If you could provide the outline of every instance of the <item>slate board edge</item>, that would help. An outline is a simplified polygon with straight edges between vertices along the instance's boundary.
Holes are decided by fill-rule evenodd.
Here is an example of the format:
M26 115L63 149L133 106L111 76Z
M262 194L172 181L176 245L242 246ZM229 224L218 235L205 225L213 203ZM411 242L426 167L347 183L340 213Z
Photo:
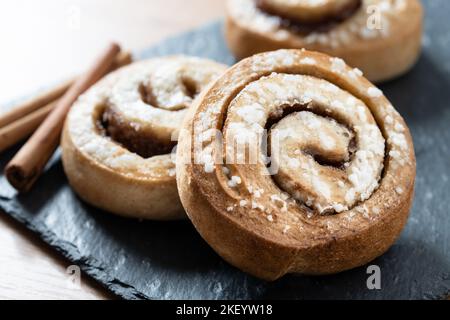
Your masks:
M83 272L95 280L100 285L119 297L126 299L140 300L145 299L152 299L134 288L134 287L124 283L118 279L110 277L106 267L97 260L91 256L82 256L76 246L68 242L61 240L48 228L42 223L36 222L32 222L15 213L14 210L8 210L3 207L0 211L8 215L31 231L36 234L47 244L71 262L80 267Z
M134 287L123 282L116 278L111 278L107 267L91 256L82 256L76 246L71 243L59 239L54 232L44 224L39 222L33 222L17 214L12 210L3 206L0 211L8 215L23 225L29 230L36 234L46 243L70 261L80 267L83 272L95 280L103 287L119 297L126 299L140 300L147 299L156 299L146 295L138 290ZM169 42L175 39L197 31L210 26L220 23L221 19L203 25L194 29L174 35L154 44L149 48L143 49L142 52L133 52L133 56L139 60L145 53L153 47L163 46L165 42ZM6 105L11 105L16 101L20 101L20 98ZM0 197L7 201L11 199Z
M78 247L66 241L59 239L53 231L44 224L20 215L15 212L14 202L8 205L11 199L0 195L0 199L3 204L0 212L4 212L33 232L37 233L40 238L59 252L66 258L79 266L87 276L89 276L98 281L104 287L116 295L126 299L156 299L141 292L134 287L125 283L117 278L111 275L115 273L109 268L89 254L81 255ZM158 56L157 48L171 42L173 48L173 43L176 39L184 37L190 34L215 25L221 27L219 20L194 29L168 38L149 47L134 53L136 53L135 57L139 59L147 56L146 52L154 50ZM448 299L450 291L443 295L424 292L422 298L427 300L444 299Z

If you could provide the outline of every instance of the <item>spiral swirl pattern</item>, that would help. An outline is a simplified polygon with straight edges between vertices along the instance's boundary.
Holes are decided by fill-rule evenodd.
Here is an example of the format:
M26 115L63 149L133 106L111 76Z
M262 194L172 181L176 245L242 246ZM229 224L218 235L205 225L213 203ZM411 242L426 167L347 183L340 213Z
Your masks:
M170 219L184 216L183 210L179 201L175 184L175 167L170 154L176 143L179 127L194 98L213 80L225 70L225 66L203 59L181 56L172 56L152 59L135 63L119 70L108 76L83 95L73 107L67 119L63 143L63 159L67 175L73 187L86 201L115 213L142 218L157 219ZM106 190L98 189L104 183L110 187Z
M227 117L227 122L224 128L226 141L234 140L245 131L257 127L264 127L271 115L282 114L288 109L300 111L288 115L271 127L271 137L278 134L279 148L273 155L273 160L280 171L274 176L277 183L294 198L308 205L322 213L330 210L341 212L353 207L357 201L365 201L377 187L383 166L384 152L384 140L367 106L347 92L324 80L309 76L282 74L273 74L253 82L245 87L230 105ZM323 165L316 161L317 156L327 163L335 165ZM229 130L230 126L239 130ZM236 137L226 137L233 134ZM333 119L339 119L340 123Z
M203 96L190 120L184 124L190 134L180 140L177 169L180 194L189 216L205 239L226 259L244 270L265 278L275 278L287 272L324 273L336 272L365 263L386 250L401 230L409 210L415 174L415 161L411 138L403 120L382 93L362 76L359 70L350 68L340 59L302 50L281 50L254 56L241 62L226 73ZM279 146L271 149L269 164L264 151L263 129L268 129L268 144ZM254 162L235 160L250 159L252 141L260 152ZM205 133L218 128L223 134L222 141ZM197 151L191 148L200 143L203 147L199 156L193 156ZM245 147L236 152L235 141L240 141ZM195 199L187 193L187 182L190 190L195 190ZM352 244L357 249L353 252L345 252ZM331 246L336 246L334 253L326 250ZM260 256L255 258L251 252L256 250ZM387 220L393 224L386 228Z

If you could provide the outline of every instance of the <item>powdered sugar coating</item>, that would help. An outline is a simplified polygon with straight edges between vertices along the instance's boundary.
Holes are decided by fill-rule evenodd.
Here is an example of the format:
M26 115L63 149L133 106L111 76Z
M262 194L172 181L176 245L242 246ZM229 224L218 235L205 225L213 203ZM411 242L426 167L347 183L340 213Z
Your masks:
M228 11L232 19L248 29L258 33L272 33L275 38L282 40L295 39L295 41L301 41L306 45L319 45L332 48L348 46L358 40L363 39L368 41L373 39L374 40L388 36L390 32L390 20L395 19L398 14L405 9L407 0L362 0L362 6L352 17L327 32L313 32L303 37L293 33L283 27L279 17L262 12L257 6L255 0L228 0ZM293 6L320 6L327 5L327 0L314 1L290 0L277 0ZM381 28L373 28L367 25L375 5L380 14L380 18Z
M322 111L326 113L348 113L356 123L363 123L364 128L353 129L355 135L366 136L368 141L375 137L380 143L366 145L371 151L362 150L357 157L367 159L372 169L367 172L362 165L360 170L354 170L350 162L345 162L342 170L350 173L345 179L337 179L329 190L330 195L334 195L335 189L343 189L339 193L344 195L340 201L321 202L320 197L296 193L294 188L286 186L281 190L274 186L274 180L268 173L264 156L259 157L256 165L233 165L233 169L243 182L227 192L236 196L237 202L244 200L247 205L246 210L253 210L253 203L264 206L264 212L273 216L273 222L282 234L285 225L294 223L299 202L319 212L328 213L333 212L343 216L348 223L360 216L374 218L370 205L365 205L367 212L363 215L355 215L355 204L360 201L367 202L380 186L382 180L387 184L393 184L398 178L392 168L400 164L412 165L410 156L411 145L407 131L397 112L384 96L374 97L369 94L369 89L375 87L364 79L359 71L351 68L337 60L302 50L280 50L255 56L245 61L231 72L227 73L227 86L215 86L213 90L215 99L208 100L208 105L201 108L194 119L193 128L199 132L221 127L222 114L226 115L222 130L224 134L248 140L258 138L257 133L262 130L270 108L274 114L280 114L275 107L281 108L289 98L289 104L309 104L315 102L323 105ZM311 90L300 90L289 82L295 83L298 78L306 79L312 68L318 68L329 73L328 80L310 76L318 81ZM285 164L300 169L303 163L297 157L304 152L297 147ZM333 136L325 134L320 137L321 145L331 150L337 143ZM347 91L329 79L342 79L351 84L354 95L342 92ZM215 139L204 143L212 160L215 150ZM382 178L380 173L385 159L384 151L388 152L387 161L391 165ZM319 180L316 186L320 193L327 194L327 183L321 184ZM314 211L304 210L306 218L315 219ZM258 188L266 191L256 199L254 192ZM283 70L297 70L292 74L285 74ZM214 171L207 174L214 178ZM376 122L371 114L376 113ZM259 207L255 205L255 211L260 211ZM396 193L392 187L392 193Z
M240 92L230 105L226 124L224 130L225 141L233 141L248 135L250 141L256 141L255 128L262 128L269 115L275 113L282 106L308 103L312 112L327 109L330 114L346 121L352 131L332 119L321 117L309 111L298 112L282 119L271 131L271 141L277 139L280 145L279 152L272 154L272 162L281 168L274 177L278 183L296 199L304 203L309 202L311 206L321 213L332 211L339 212L348 210L354 206L356 202L366 200L377 187L383 167L384 151L384 140L369 111L362 101L356 100L351 104L346 104L351 97L348 93L323 80L309 76L280 74L275 73L250 84ZM337 157L336 162L349 163L343 172L318 164L311 155L302 153L312 148L325 155ZM350 161L349 143L354 134L358 149ZM256 117L248 117L249 106L255 110ZM335 72L341 72L346 66L339 62ZM337 182L343 182L345 186L339 186ZM302 149L300 155L294 152ZM232 148L226 152L235 152ZM355 114L355 109L361 112Z
M152 130L153 135L157 138L165 139L169 141L175 137L192 99L186 92L183 81L192 81L200 90L221 74L225 70L224 66L205 59L181 56L174 56L138 62L123 68L107 76L81 96L73 106L67 118L67 128L74 145L86 156L106 167L121 174L128 175L135 175L144 179L159 179L163 178L174 179L174 164L169 154L154 156L146 159L128 150L102 134L97 127L106 106L113 108L118 113L123 121L130 123L135 130ZM142 86L150 88L156 105L151 105L143 99L141 90Z

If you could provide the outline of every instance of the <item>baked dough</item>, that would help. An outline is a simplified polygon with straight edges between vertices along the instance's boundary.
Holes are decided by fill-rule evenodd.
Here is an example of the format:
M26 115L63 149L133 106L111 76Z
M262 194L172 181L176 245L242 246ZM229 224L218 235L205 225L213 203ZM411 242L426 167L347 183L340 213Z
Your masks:
M175 166L170 153L175 146L179 127L195 96L227 68L223 65L208 60L183 56L171 56L141 61L120 69L107 76L81 96L68 114L62 136L62 158L65 171L71 186L82 199L95 206L123 216L146 219L165 220L183 218L185 214L178 197L175 178Z
M257 277L273 281L287 273L328 274L342 271L366 264L386 251L398 237L406 221L412 204L416 165L412 140L405 122L380 90L363 77L358 69L348 67L343 60L318 53L301 50L281 50L256 55L242 61L230 69L202 94L185 120L177 152L177 180L180 197L189 217L198 231L214 250L231 264ZM267 134L271 152L263 152Z
M257 5L266 12L269 12L282 17L293 20L300 21L307 24L315 24L325 22L331 19L336 19L346 15L346 13L358 8L360 4L360 0L257 0Z
M423 10L420 2L416 0L324 0L317 1L305 0L227 0L226 39L233 54L239 59L261 52L285 48L304 48L325 53L344 59L349 65L361 69L370 81L379 82L394 78L408 71L415 63L418 58L421 48Z

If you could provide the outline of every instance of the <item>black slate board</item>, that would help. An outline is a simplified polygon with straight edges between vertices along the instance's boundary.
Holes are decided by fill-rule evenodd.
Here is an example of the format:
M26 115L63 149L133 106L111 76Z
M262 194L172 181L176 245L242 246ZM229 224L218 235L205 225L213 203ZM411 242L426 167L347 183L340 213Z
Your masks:
M273 283L267 283L251 277L228 265L208 247L188 221L166 223L133 221L113 216L89 206L80 201L68 186L57 153L31 193L20 196L9 186L4 177L0 175L0 208L38 234L48 243L117 295L129 299L151 298L162 299L251 299L255 298L340 299L436 299L446 297L450 291L450 185L450 36L446 22L450 9L450 2L446 0L434 0L425 2L427 9L426 35L423 54L416 68L406 76L382 86L383 90L406 120L413 133L418 164L416 197L408 224L400 239L385 255L373 262L381 267L382 289L373 291L366 289L366 267L327 277L310 277L289 275ZM234 62L225 46L222 35L222 23L218 22L168 40L141 53L140 58L177 53L182 53L207 57L230 64ZM0 169L12 156L16 149L0 157Z

